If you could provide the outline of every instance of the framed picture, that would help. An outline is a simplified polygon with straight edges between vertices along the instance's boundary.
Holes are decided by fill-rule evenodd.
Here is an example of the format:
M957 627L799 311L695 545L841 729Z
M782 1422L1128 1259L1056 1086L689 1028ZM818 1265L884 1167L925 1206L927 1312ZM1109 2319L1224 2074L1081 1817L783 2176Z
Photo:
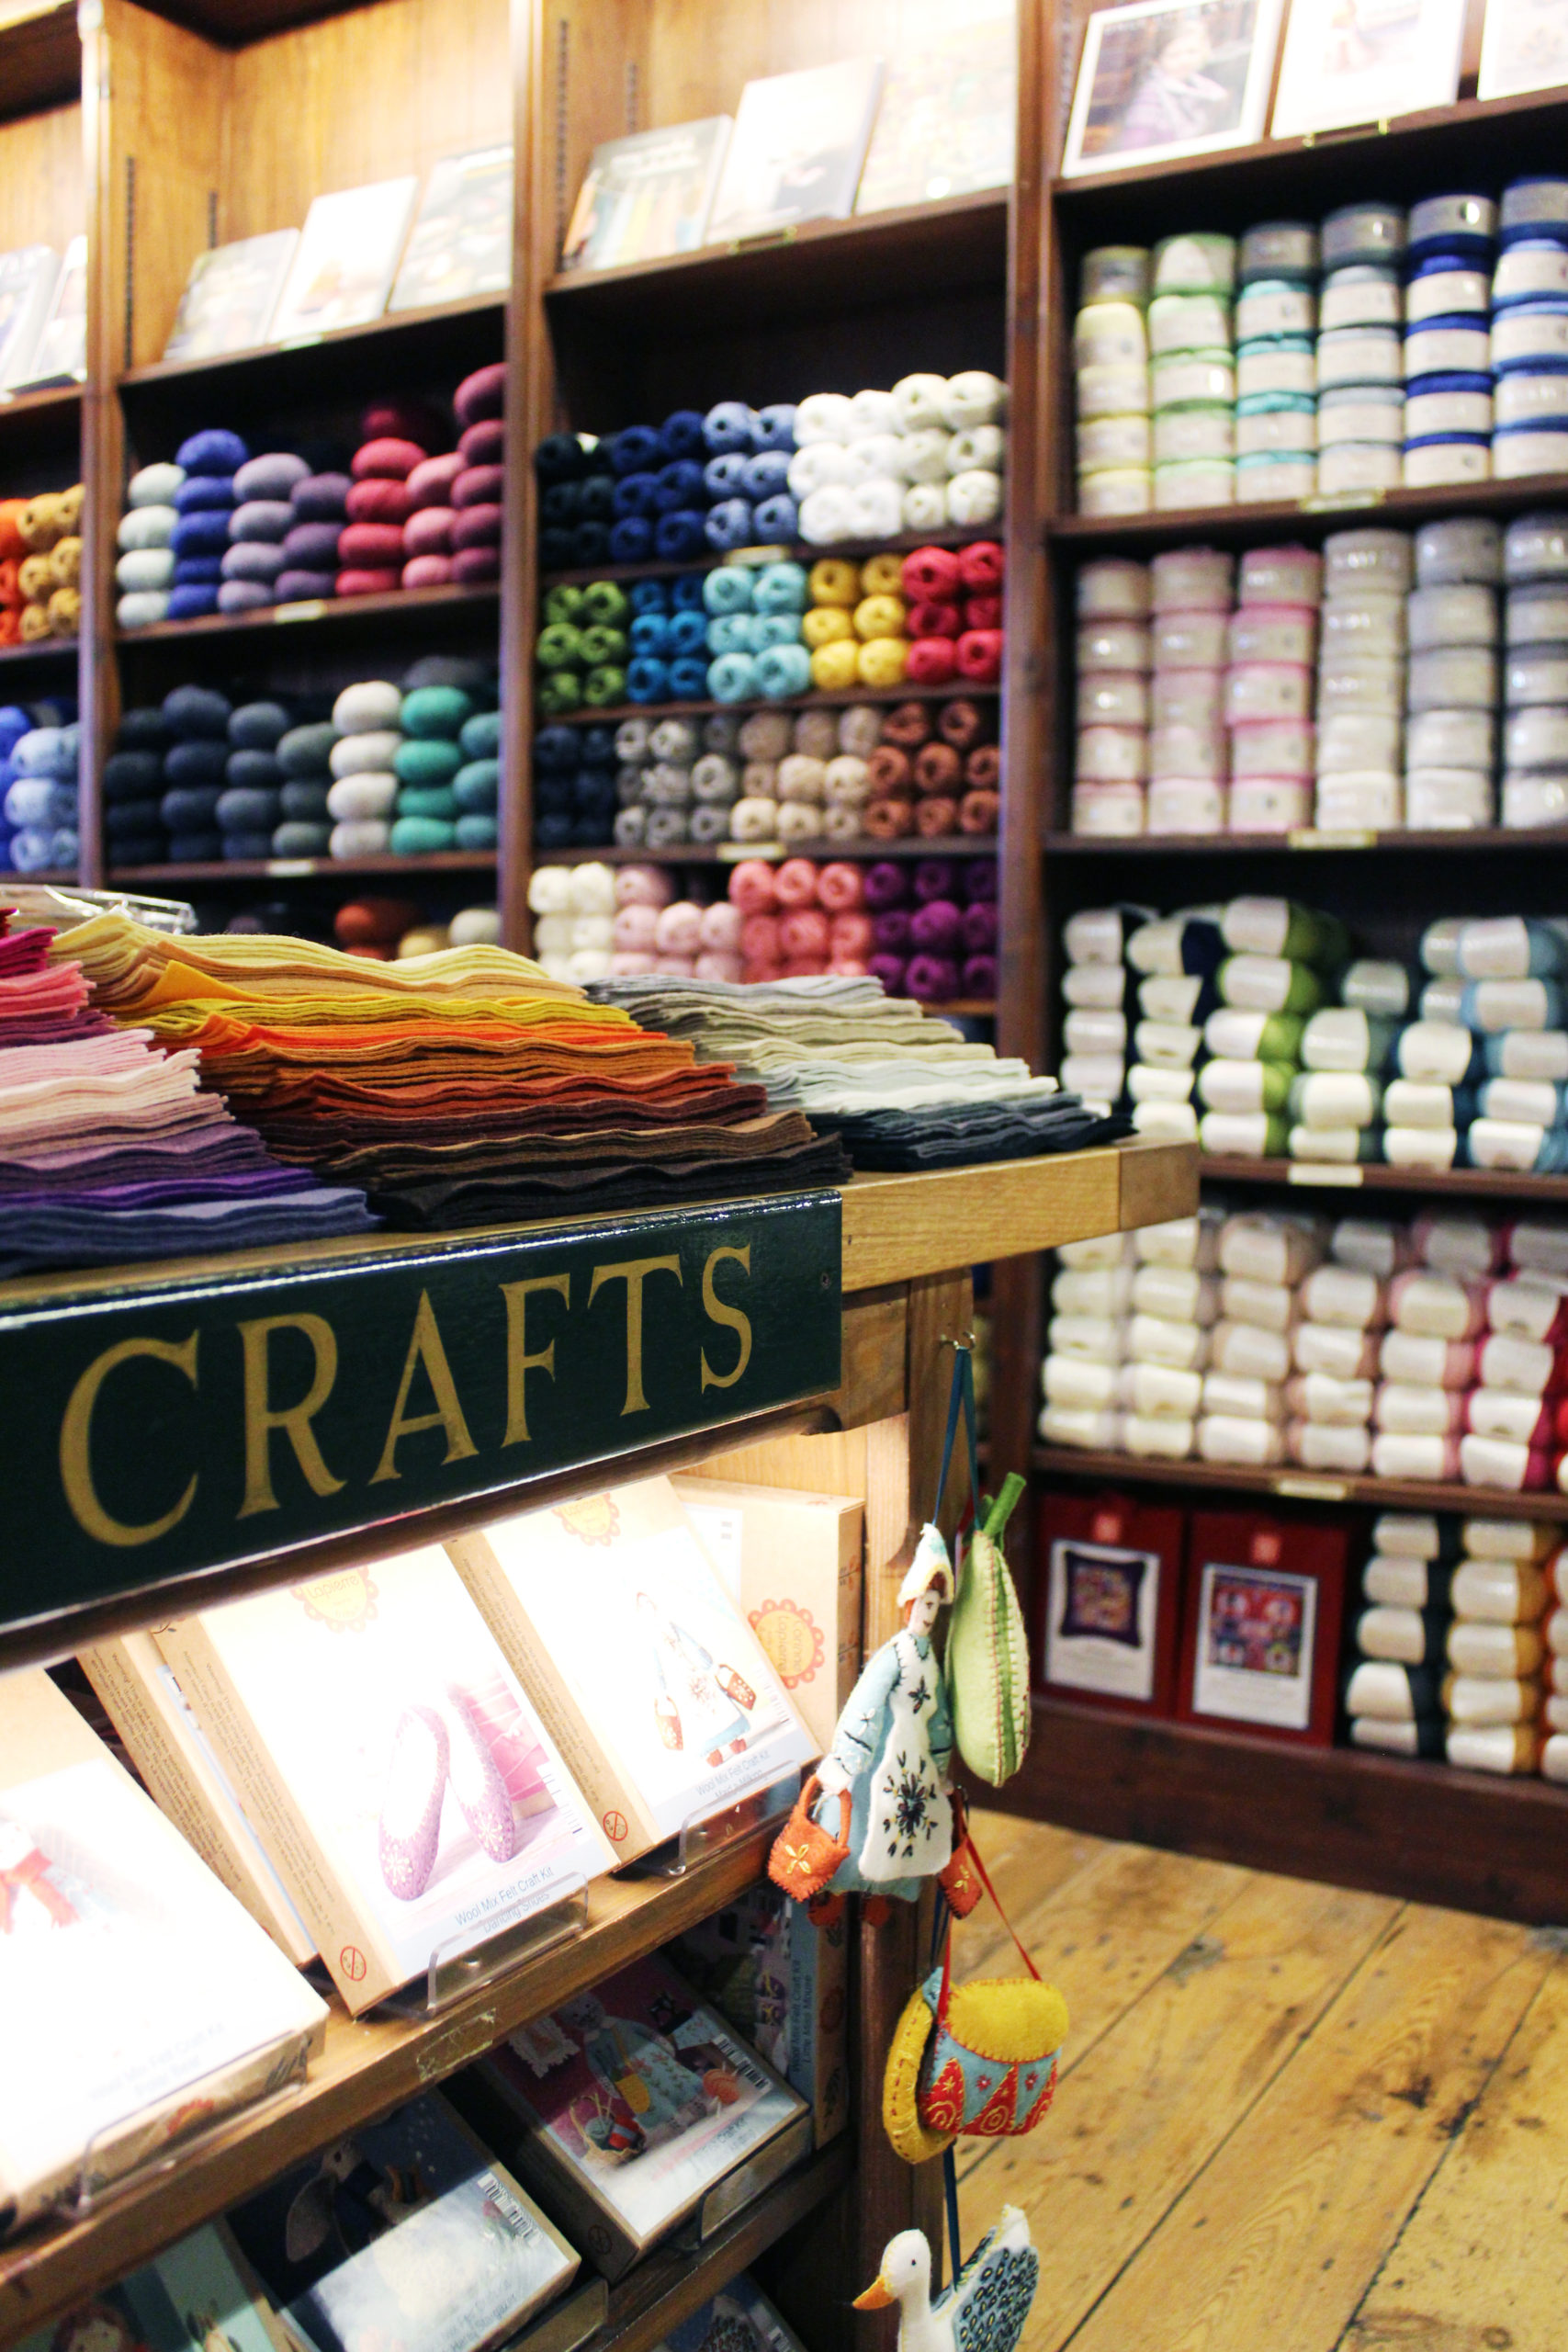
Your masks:
M1348 1550L1345 1529L1243 1513L1194 1513L1190 1522L1179 1713L1186 1721L1226 1722L1311 1745L1328 1746L1332 1739Z
M1131 164L1193 156L1258 141L1262 136L1279 33L1282 0L1134 0L1134 5L1098 12L1089 19L1062 167L1063 177L1079 176Z
M1040 1686L1091 1702L1160 1715L1173 1713L1176 1679L1179 1579L1184 1522L1180 1510L1142 1506L1123 1496L1109 1494L1092 1498L1048 1494L1041 1505L1038 1553L1045 1570L1037 1582L1036 1667Z
M1561 0L1486 0L1477 96L1484 101L1568 85L1568 13Z
M1467 0L1292 0L1271 125L1274 138L1292 138L1450 105L1457 96Z

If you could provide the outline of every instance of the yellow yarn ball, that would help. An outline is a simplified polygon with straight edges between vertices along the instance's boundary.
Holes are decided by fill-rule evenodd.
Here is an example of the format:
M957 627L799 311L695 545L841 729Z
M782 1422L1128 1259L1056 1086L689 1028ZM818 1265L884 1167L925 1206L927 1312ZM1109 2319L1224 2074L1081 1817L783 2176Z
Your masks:
M892 553L883 552L870 558L861 568L860 585L862 596L902 594L903 558Z
M397 944L395 957L399 960L445 950L449 944L446 927L439 923L415 927L405 933Z
M28 643L37 642L48 638L51 633L47 606L38 602L28 602L24 606L20 615L19 632L21 641Z
M903 636L906 625L907 608L901 597L884 594L866 596L855 608L853 621L854 632L863 640Z
M59 540L48 558L53 580L57 588L75 587L80 578L83 542L79 536L72 535Z
M850 614L843 606L820 605L802 616L802 637L806 644L813 649L825 646L839 640L853 639L854 631Z
M45 602L57 583L54 579L51 559L47 554L34 553L24 558L18 571L18 585L24 601L30 604Z
M842 692L852 687L862 675L858 660L867 650L847 636L818 647L811 654L811 672L814 688L822 692Z
M908 643L901 638L884 637L863 642L856 650L856 671L860 683L871 687L888 688L902 684L906 675Z
M861 592L857 567L846 560L835 559L822 559L813 565L808 577L808 585L813 603L817 605L852 606L858 601Z
M75 586L64 586L54 591L48 603L47 611L49 633L56 639L74 639L79 632L81 604L80 591Z
M17 517L17 527L24 543L33 551L41 552L51 548L64 531L65 524L61 513L63 501L59 493L43 493L28 501Z
M57 520L62 533L74 533L78 531L85 503L85 486L79 482L60 493L57 502Z

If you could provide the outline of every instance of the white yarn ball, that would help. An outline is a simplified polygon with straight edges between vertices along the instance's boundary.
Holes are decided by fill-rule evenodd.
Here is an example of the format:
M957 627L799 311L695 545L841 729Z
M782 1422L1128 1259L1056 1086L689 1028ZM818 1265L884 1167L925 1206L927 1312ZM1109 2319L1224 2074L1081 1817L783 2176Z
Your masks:
M570 877L569 868L554 865L542 865L536 868L530 878L527 893L529 910L536 916L548 916L567 910L570 903Z
M905 490L902 501L901 519L904 530L913 533L935 530L944 526L947 520L946 485L939 481L914 484Z
M791 842L821 838L823 831L823 811L818 804L800 801L781 801L778 806L778 837L781 842Z
M393 759L403 739L400 733L387 729L342 737L333 746L329 757L330 771L335 779L373 771L390 772Z
M957 475L949 482L946 496L947 516L953 524L964 526L989 523L998 518L1002 513L1003 494L1001 477L995 472L976 470Z
M827 764L824 782L825 797L829 806L857 809L870 798L869 767L866 760L854 754L840 753Z
M707 805L728 804L739 796L740 782L739 771L734 760L722 753L705 753L692 769L691 783L693 796L698 803Z
M534 926L535 949L537 956L567 954L570 951L574 919L568 911L536 916ZM544 869L568 877L570 869L562 868Z
M948 380L942 405L943 421L954 431L967 430L982 424L999 424L1007 417L1008 388L1003 380L985 370L964 370Z
M388 681L364 680L345 687L335 700L332 715L333 724L340 735L366 732L375 729L399 730L402 698L399 687Z
M824 796L827 769L823 761L799 753L791 753L779 763L777 784L777 797L781 802L797 802L820 803Z
M639 806L623 807L617 811L613 827L613 836L617 846L627 849L642 848L645 844L647 811Z
M574 915L570 921L570 946L573 953L609 951L614 944L614 918L608 914Z
M807 396L795 409L795 437L797 449L820 442L848 443L854 432L854 414L852 401L844 395L826 392Z
M644 757L648 752L650 729L649 722L646 718L636 718L624 720L617 727L615 741L616 759L624 763L635 763Z
M689 819L689 835L693 842L707 847L729 837L729 803L700 804L691 811Z
M605 864L594 861L582 864L570 869L570 907L576 915L596 914L613 915L615 904L615 871Z
M802 501L799 508L798 524L801 538L809 545L829 545L854 536L852 493L840 484L816 490Z
M825 837L835 842L847 842L862 838L863 829L859 808L844 804L831 804L824 810L823 830Z
M389 846L390 825L383 820L358 820L342 821L335 825L330 837L329 849L333 859L341 861L384 854Z
M169 596L165 591L130 591L120 597L116 607L117 627L129 631L156 626L167 617Z
M837 725L837 748L840 752L866 758L881 744L883 714L876 705L853 705L843 709L839 715Z
M950 476L977 469L1001 473L1005 459L1006 438L1000 428L992 424L955 433L948 444L947 467Z
M575 950L568 961L566 977L578 985L582 986L609 977L612 959L608 947L598 950Z
M773 798L757 796L749 796L736 802L730 812L730 836L738 842L758 842L778 838L778 805Z
M689 765L696 755L699 748L698 730L694 722L682 718L665 718L653 727L649 738L649 749L656 760Z
M897 434L899 430L897 409L892 393L886 390L863 390L853 396L851 403L856 437Z
M186 469L173 462L150 464L132 475L128 485L128 503L133 508L165 506L173 510L175 494L186 480Z
M915 373L905 378L893 387L892 399L900 431L907 433L946 425L945 409L948 394L947 379L931 373Z
M494 907L476 906L458 910L453 917L448 927L449 942L455 947L500 944L500 921L498 910Z
M386 772L362 772L335 781L327 797L328 813L338 821L389 819L395 808L399 787L397 776Z
M871 539L895 536L899 532L902 520L902 493L899 483L889 479L878 479L863 484L852 493L852 537Z
M846 452L852 487L873 479L897 479L900 469L902 448L901 436L885 433L851 443Z
M847 482L852 478L849 449L840 442L817 442L797 449L790 458L787 478L790 493L800 503L822 489Z
M118 558L115 572L117 584L126 592L164 592L173 584L175 559L171 548L148 548L128 551Z
M932 427L907 434L901 439L898 462L899 478L908 483L942 481L948 477L947 453L951 436L941 428Z

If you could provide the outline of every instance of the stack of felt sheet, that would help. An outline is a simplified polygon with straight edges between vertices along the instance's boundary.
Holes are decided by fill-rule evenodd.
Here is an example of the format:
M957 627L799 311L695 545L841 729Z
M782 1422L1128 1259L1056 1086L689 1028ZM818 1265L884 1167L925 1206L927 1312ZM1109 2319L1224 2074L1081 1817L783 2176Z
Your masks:
M107 1010L173 1048L197 1047L204 1085L222 1091L278 1157L336 1182L363 1185L386 1217L403 1226L465 1225L545 1213L567 1201L593 1209L732 1196L834 1180L845 1168L839 1144L816 1136L799 1109L770 1107L763 1086L737 1084L726 1065L699 1065L690 1044L655 1035L506 950L480 944L376 965L301 939L237 935L175 940L110 914L74 929L62 951L81 958Z
M147 1029L119 1029L92 1003L84 968L47 927L11 933L0 914L0 1275L362 1232L375 1223L358 1189L321 1186L299 1169L280 1164L215 1094L201 1092L196 1054L158 1051Z
M660 972L594 982L589 994L694 1046L700 1062L732 1064L739 1077L764 1085L773 1106L798 1105L818 1127L834 1130L859 1168L917 1169L1034 1156L1111 1139L1126 1127L1087 1110L1079 1098L1031 1073L1022 1060L999 1058L990 1046L970 1043L953 1023L929 1016L910 1001L888 998L875 978L829 975L750 984Z

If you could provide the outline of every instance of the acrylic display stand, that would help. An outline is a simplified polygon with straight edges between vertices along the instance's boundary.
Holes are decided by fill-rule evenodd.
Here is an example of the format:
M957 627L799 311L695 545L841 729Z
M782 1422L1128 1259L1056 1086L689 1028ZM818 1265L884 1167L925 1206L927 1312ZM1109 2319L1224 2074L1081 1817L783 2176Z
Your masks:
M773 1822L787 1816L800 1791L800 1774L796 1768L781 1778L742 1794L716 1812L691 1815L674 1838L665 1840L624 1868L623 1876L681 1878L697 1863L710 1860Z
M433 1951L423 1987L416 1982L383 2005L403 2015L434 2016L448 2005L526 1960L531 1961L583 1935L588 1922L587 1880L578 1879L540 1906L524 1900L500 1915L497 1926L475 1945L453 1939Z
M56 2199L61 2212L73 2222L85 2221L118 2199L141 2190L181 2165L200 2158L201 2153L241 2121L246 2129L258 2128L300 2092L307 2079L310 2038L303 2034L280 2046L276 2039L253 2049L218 2076L198 2079L176 2094L116 2120L87 2140L73 2184ZM218 2079L242 2080L254 2068L257 2081L254 2096L237 2097L214 2114L206 2086ZM170 2132L174 2117L193 2110L206 2118L200 2130ZM116 2153L141 2140L142 2150L121 2163Z

